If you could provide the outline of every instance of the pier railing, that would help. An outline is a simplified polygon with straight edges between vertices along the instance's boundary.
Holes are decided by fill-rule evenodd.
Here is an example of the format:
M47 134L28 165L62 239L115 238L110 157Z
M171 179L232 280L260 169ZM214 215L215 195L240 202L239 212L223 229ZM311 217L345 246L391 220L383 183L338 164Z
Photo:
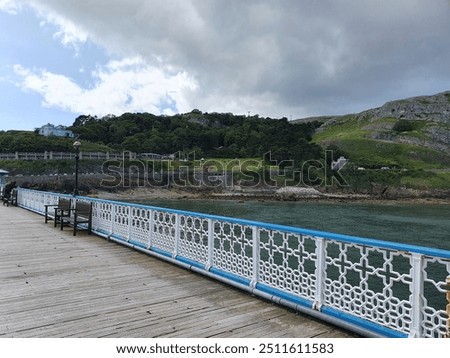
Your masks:
M448 337L450 332L450 251L429 248L251 221L155 207L82 197L76 199L93 203L93 232L103 237L222 281L261 297L349 329L366 336L397 337ZM61 194L19 189L18 203L21 207L43 214L45 204L56 204ZM427 233L417 233L418 237Z
M47 151L43 152L24 152L4 153L0 153L0 160L67 160L74 159L77 153L73 152L60 152ZM80 158L84 159L99 160L115 160L136 159L136 153L130 152L113 153L107 152L88 152L80 151L78 154Z

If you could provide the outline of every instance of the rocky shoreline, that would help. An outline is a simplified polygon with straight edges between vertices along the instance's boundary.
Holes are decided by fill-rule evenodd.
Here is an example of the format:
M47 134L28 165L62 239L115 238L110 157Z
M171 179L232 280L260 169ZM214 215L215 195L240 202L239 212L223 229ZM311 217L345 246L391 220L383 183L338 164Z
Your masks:
M430 204L443 204L450 205L450 195L434 196L408 196L386 197L362 194L356 194L324 193L312 188L285 187L273 192L261 191L252 191L251 193L241 192L210 192L161 188L154 187L150 188L144 187L137 188L124 188L120 190L110 191L99 190L87 195L89 196L109 200L125 201L160 200L222 200L245 201L279 201L328 202L351 203L369 203Z
M432 204L450 204L450 190L424 190L379 186L373 186L371 193L348 191L337 189L289 186L277 188L273 187L257 186L252 187L236 186L225 188L195 187L191 186L185 187L174 185L170 187L164 186L140 186L135 183L131 183L127 186L116 186L112 187L102 186L97 178L93 178L89 176L83 176L79 188L81 195L121 201L136 201L156 199L191 200L199 200L203 199L212 200L261 201L302 201L339 202L343 203L350 202L378 203L387 202L393 203ZM23 179L17 183L24 188L64 193L73 193L73 183L69 180L59 180L36 182Z

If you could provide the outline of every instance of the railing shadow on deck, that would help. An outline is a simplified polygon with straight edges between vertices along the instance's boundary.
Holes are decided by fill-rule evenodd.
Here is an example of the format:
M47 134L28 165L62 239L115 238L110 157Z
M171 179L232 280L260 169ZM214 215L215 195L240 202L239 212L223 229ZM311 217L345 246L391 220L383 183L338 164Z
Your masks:
M419 337L440 338L449 336L450 318L450 251L304 229L199 213L77 196L76 200L91 202L93 206L92 233L228 284L250 293L368 337ZM68 195L23 189L19 189L18 206L44 215L45 205L58 203L58 198Z

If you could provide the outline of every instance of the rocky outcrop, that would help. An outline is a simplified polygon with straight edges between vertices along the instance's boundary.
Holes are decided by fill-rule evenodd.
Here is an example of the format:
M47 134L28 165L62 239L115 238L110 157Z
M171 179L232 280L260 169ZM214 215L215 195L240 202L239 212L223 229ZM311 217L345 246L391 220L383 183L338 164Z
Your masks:
M323 194L317 190L313 188L293 187L282 187L276 191L274 197L279 200L293 201L308 198L318 198L323 196Z
M365 137L371 139L388 142L408 144L417 146L426 147L438 151L447 155L450 151L450 91L446 91L435 95L414 97L401 100L391 101L386 103L380 107L364 111L357 114L329 118L316 132L326 131L329 127L334 127L346 124L350 121L357 121L363 123L361 129L366 132ZM399 120L404 120L423 121L424 125L419 125L419 129L414 131L399 133L393 130L396 120L383 120L386 118L393 118Z
M382 107L366 110L356 115L356 119L368 119L391 118L415 120L425 120L450 124L450 91L446 91L435 95L414 97L406 99L387 102Z

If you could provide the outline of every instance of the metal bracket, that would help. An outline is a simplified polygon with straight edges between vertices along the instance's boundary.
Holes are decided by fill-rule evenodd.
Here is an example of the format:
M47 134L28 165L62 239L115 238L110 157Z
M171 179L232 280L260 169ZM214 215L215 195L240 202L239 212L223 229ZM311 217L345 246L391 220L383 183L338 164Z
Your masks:
M320 312L322 307L322 304L317 301L314 301L312 305L312 309Z

